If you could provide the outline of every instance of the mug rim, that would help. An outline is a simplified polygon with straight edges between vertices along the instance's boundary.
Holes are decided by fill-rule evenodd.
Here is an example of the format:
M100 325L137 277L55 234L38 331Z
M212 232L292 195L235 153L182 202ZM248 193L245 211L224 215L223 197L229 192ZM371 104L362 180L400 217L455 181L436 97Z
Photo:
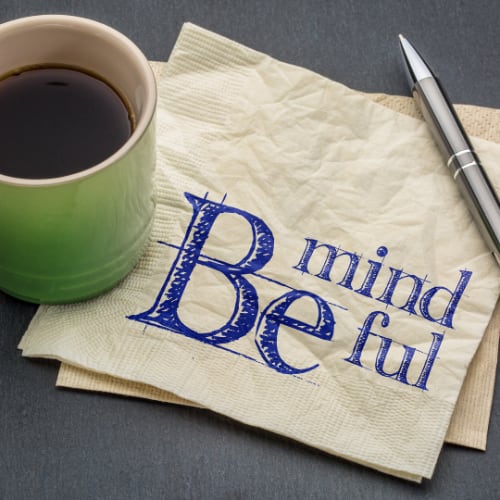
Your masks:
M6 185L31 187L46 186L52 186L74 182L91 176L109 167L125 156L138 143L149 128L155 114L157 98L157 90L155 77L152 69L146 57L134 42L117 30L103 23L88 18L69 15L59 15L45 14L25 17L16 19L0 24L0 32L7 30L19 29L20 25L24 27L57 24L67 27L79 27L104 32L125 47L128 55L132 57L140 67L146 88L146 99L142 116L138 121L134 130L125 143L111 155L104 160L83 170L65 176L48 178L32 179L5 175L0 173L0 183Z

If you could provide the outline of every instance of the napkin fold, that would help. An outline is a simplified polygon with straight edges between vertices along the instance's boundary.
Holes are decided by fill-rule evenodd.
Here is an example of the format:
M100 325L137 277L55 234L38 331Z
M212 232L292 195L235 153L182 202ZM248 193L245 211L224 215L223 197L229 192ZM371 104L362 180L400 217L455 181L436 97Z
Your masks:
M392 111L343 86L301 68L288 65L188 23L182 31L160 84L159 125L158 207L151 246L133 273L111 293L87 303L40 308L21 343L24 356L51 356L75 366L159 388L213 410L391 474L417 481L432 474L466 371L491 316L498 293L498 270L482 241L423 123ZM498 145L476 140L477 150L498 190Z

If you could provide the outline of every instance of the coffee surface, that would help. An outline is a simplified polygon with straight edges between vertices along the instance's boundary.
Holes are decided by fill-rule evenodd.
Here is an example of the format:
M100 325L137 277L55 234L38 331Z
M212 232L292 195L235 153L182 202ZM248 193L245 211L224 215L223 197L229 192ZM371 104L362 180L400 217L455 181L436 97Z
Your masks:
M128 109L118 94L101 79L76 69L63 67L41 67L17 72L0 80L0 174L20 178L33 179L54 178L72 174L96 165L118 150L131 135L132 127Z

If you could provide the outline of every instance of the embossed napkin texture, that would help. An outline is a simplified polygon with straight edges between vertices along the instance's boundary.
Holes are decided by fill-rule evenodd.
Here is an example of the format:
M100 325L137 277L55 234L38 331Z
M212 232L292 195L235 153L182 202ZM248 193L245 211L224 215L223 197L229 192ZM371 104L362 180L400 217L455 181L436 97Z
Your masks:
M151 246L133 273L109 294L86 303L40 309L20 345L25 356L51 356L77 367L152 386L244 422L288 436L328 452L416 482L432 475L467 369L492 314L498 294L499 274L422 122L380 106L360 94L309 71L283 63L193 25L184 26L159 87L158 211ZM477 148L497 189L500 146L477 139Z

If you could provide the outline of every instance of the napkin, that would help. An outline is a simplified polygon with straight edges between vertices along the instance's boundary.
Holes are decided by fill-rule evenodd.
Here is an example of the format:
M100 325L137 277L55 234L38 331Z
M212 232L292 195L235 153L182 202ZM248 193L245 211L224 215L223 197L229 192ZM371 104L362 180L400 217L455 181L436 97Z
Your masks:
M133 273L109 294L86 303L40 309L20 344L24 355L55 357L75 366L156 387L249 424L273 431L382 471L416 481L432 475L466 371L491 316L498 294L498 268L482 241L423 123L392 111L343 86L304 69L288 65L188 23L182 31L160 84L159 126L158 205L151 246ZM477 139L476 146L497 189L500 183L495 168L500 147Z
M493 398L500 330L500 304L498 304L469 368L463 385L445 438L446 442L482 450L486 450L489 422ZM201 406L153 386L123 379L61 363L56 385L62 387L111 393L154 400L169 403L194 406ZM500 142L500 110L467 105L457 105L456 109L465 127L470 133L495 142ZM413 98L383 94L366 94L367 97L396 111L416 117L420 117ZM151 66L156 76L160 79L166 63L151 61Z

